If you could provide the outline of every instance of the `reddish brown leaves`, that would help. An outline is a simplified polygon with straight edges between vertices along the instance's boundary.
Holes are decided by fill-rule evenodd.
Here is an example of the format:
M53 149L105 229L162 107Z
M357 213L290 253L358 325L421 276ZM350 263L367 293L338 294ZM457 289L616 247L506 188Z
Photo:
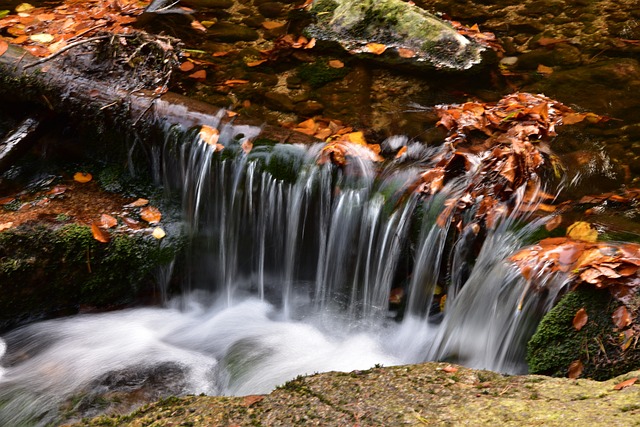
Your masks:
M115 227L118 224L117 219L110 215L106 214L102 214L100 219L100 223L101 227L106 228L106 229Z
M140 213L140 217L145 221L151 224L154 224L160 221L162 216L158 208L151 206L147 206L142 209Z
M586 324L588 320L588 316L585 308L580 308L576 313L574 317L572 322L573 326L576 331L580 331Z
M616 309L612 315L612 319L617 328L621 330L629 326L632 322L631 316L629 312L626 307L623 305Z
M8 43L3 40L0 40L0 56L1 56L7 51L8 47Z
M568 369L568 372L567 377L572 379L576 379L580 377L582 373L584 368L583 363L579 360L574 360L570 365Z
M265 396L263 395L248 395L243 398L243 401L242 406L249 407L263 400L264 400Z
M329 162L339 166L345 166L348 162L348 157L357 157L370 160L370 161L379 162L385 160L379 155L381 147L377 144L368 144L366 141L362 132L353 132L340 135L334 140L327 143L322 151L318 163L323 164Z
M94 239L100 242L104 243L108 243L111 239L109 233L100 228L100 223L94 221L91 225L91 229Z
M450 365L447 366L442 369L442 370L447 373L456 373L458 370L458 368Z
M627 380L621 382L617 384L612 388L615 390L621 390L627 387L629 387L633 385L638 381L638 377L634 377Z

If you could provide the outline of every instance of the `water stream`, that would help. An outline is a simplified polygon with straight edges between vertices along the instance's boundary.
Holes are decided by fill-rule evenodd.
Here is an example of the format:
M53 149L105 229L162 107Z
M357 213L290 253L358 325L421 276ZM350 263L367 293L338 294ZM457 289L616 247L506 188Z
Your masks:
M523 245L528 234L540 224L510 215L500 219L484 240L473 261L469 261L469 244L461 237L456 243L447 240L451 219L444 228L435 222L447 199L460 194L477 171L473 168L432 197L419 197L409 190L418 175L432 167L439 149L405 141L411 161L394 162L381 166L357 157L343 169L317 162L322 146L258 145L247 155L240 149L243 140L257 136L259 128L225 126L221 131L222 152L177 128L168 128L165 142L153 152L154 175L162 187L182 196L184 231L190 240L185 255L183 294L156 308L139 308L100 314L89 314L35 323L10 332L0 339L0 425L47 425L60 417L60 407L90 415L101 412L92 397L137 389L147 400L170 394L201 393L235 395L266 393L298 375L333 370L344 371L438 359L509 373L525 373L524 352L526 342L554 296L526 295L527 282L504 260ZM444 311L440 310L438 291L443 282L450 283ZM405 304L390 304L390 297L402 288ZM553 276L539 280L562 280Z

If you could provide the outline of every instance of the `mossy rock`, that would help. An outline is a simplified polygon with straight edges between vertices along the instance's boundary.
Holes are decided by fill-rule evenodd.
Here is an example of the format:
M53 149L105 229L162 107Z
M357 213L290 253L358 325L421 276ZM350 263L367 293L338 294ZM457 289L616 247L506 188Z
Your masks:
M640 349L632 346L624 351L620 348L619 334L612 320L612 312L621 305L617 300L613 299L608 291L585 288L580 288L565 295L540 323L536 332L529 342L527 359L530 373L557 376L567 376L569 364L580 359L584 368L581 376L598 380L605 380L640 367ZM573 319L580 308L585 308L588 318L586 325L578 331L573 326Z
M76 313L81 305L102 308L136 302L144 295L150 295L157 291L153 268L171 263L178 249L180 243L166 239L160 242L148 235L136 234L114 234L110 243L100 243L93 238L91 230L88 226L76 224L56 225L31 225L25 224L16 229L6 230L0 236L0 330L9 328L33 319Z

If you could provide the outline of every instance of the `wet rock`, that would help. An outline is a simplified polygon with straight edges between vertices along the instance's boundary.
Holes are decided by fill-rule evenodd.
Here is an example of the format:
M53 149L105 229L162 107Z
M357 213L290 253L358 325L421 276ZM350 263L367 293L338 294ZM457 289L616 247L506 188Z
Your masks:
M324 110L324 106L319 102L311 100L310 101L306 101L296 105L295 107L298 114L302 116L312 116L320 114Z
M541 64L547 66L568 66L579 65L581 61L580 50L573 46L565 44L559 44L552 49L544 48L537 49L524 53L518 57L518 69L536 69Z
M234 3L233 0L188 0L183 3L199 8L224 9L232 7Z
M295 108L294 102L290 99L288 95L278 92L267 92L265 95L265 101L267 105L275 109L282 111L289 112L294 112Z
M259 5L258 10L263 17L270 18L277 18L283 15L284 11L284 5L280 3L274 2L267 2Z
M262 24L265 20L264 17L257 15L253 15L255 16L250 16L242 20L242 23L249 27L254 28L262 28Z
M399 0L366 1L346 0L317 0L312 7L311 12L315 17L316 22L307 28L308 34L319 39L338 42L347 50L358 52L364 52L368 43L384 44L388 47L408 49L416 53L411 63L425 63L439 69L461 70L470 68L482 60L481 54L485 49L456 32L451 26L420 8ZM383 56L370 55L377 58Z
M243 25L227 23L217 23L209 28L206 35L213 40L223 42L253 41L257 40L259 36L256 30Z

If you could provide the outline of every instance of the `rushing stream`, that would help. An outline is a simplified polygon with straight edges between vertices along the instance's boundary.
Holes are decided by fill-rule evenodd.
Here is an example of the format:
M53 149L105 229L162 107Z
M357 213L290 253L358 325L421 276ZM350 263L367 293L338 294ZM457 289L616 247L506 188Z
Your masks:
M5 334L0 341L0 426L45 425L59 417L58 407L93 415L101 410L85 407L92 396L143 388L147 400L171 394L197 393L242 395L267 392L297 375L332 370L347 371L385 365L443 360L510 373L525 372L524 346L554 295L543 298L526 293L528 285L504 259L523 245L527 236L538 224L525 218L503 217L489 232L471 262L469 244L461 237L456 243L446 241L451 220L443 227L435 222L447 199L459 194L476 172L474 168L461 178L448 183L435 197L419 197L410 189L417 176L430 168L440 147L429 148L401 137L390 138L385 144L407 144L410 161L392 162L381 169L371 161L356 158L343 170L318 161L322 146L256 145L248 155L240 149L243 140L257 136L258 128L225 126L219 140L227 147L220 155L214 146L169 128L166 141L153 152L155 178L170 193L180 192L184 211L184 232L190 238L185 257L183 295L168 301L163 307L130 309L102 314L88 314L32 324ZM446 302L436 298L444 278L449 285ZM388 304L402 291L405 303Z

